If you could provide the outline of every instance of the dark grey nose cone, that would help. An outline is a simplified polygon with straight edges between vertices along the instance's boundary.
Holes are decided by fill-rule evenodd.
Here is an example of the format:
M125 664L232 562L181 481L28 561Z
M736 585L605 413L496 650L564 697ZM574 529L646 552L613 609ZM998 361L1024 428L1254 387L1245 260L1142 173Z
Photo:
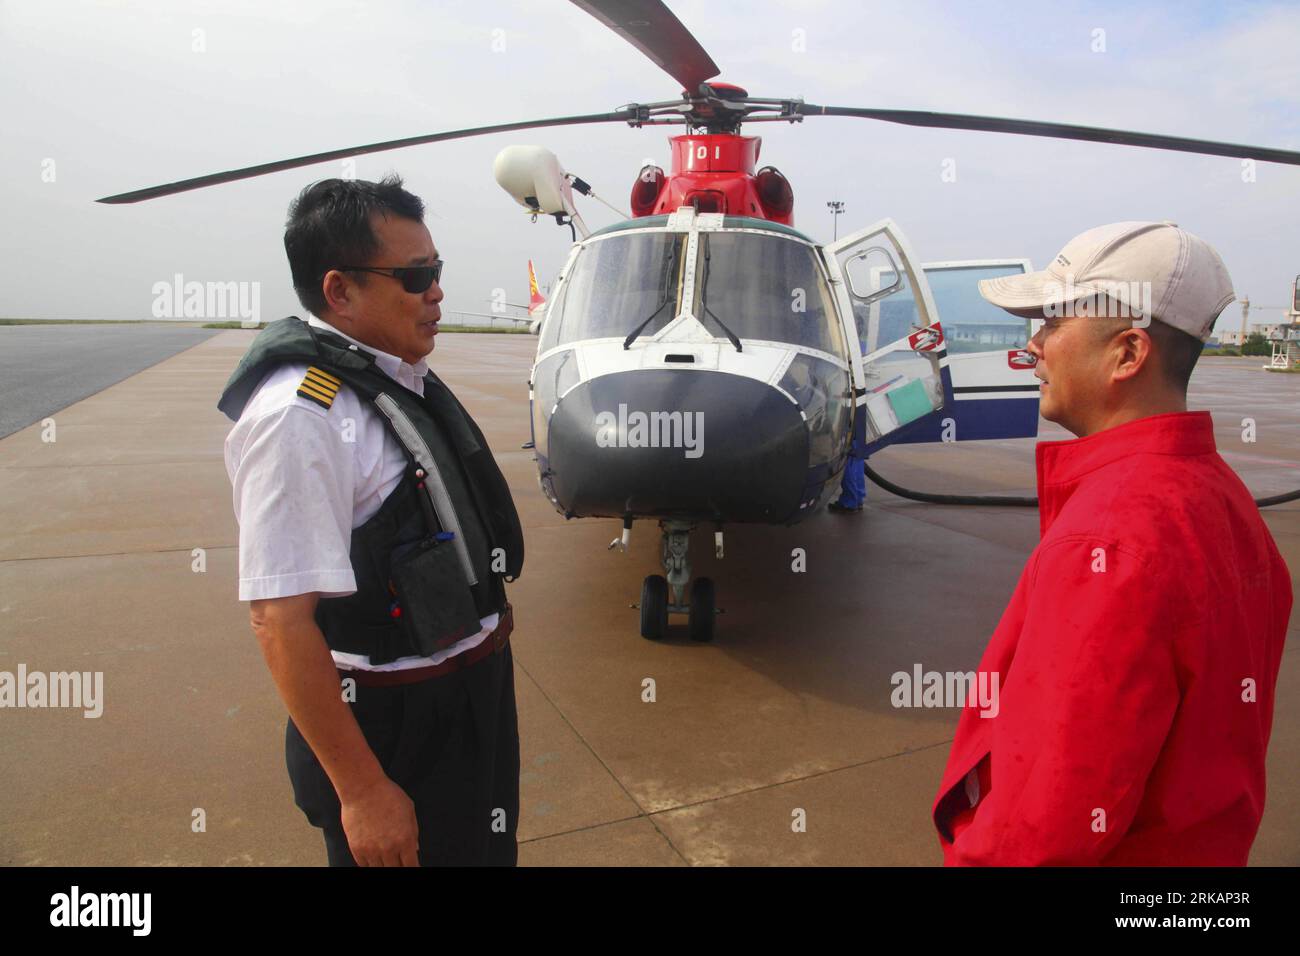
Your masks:
M577 386L563 397L549 422L549 480L562 509L577 516L625 516L693 518L734 522L781 523L796 517L809 468L809 433L797 406L773 386L737 375L669 369L648 369L603 375Z

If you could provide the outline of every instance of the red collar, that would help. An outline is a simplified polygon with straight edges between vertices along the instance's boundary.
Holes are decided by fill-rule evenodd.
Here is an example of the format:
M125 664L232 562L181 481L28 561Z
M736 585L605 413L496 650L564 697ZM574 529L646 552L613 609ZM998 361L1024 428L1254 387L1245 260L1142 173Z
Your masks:
M1040 509L1040 528L1044 532L1082 479L1089 474L1134 454L1195 455L1216 452L1212 418L1208 410L1155 415L1135 420L1082 438L1039 443L1035 449Z

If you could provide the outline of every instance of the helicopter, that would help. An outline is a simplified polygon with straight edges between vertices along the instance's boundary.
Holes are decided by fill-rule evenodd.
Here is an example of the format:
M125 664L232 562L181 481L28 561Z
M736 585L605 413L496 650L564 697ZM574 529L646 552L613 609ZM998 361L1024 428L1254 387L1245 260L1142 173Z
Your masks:
M571 0L662 68L683 90L679 99L627 105L610 112L475 127L341 149L212 174L103 198L104 203L130 203L353 156L465 137L583 124L677 125L686 131L671 137L671 168L643 164L630 190L631 218L592 232L577 211L572 194L596 195L542 146L507 146L493 164L497 181L534 219L546 215L571 228L574 246L538 313L538 347L530 378L530 424L541 489L565 518L621 518L623 531L608 547L626 550L635 520L659 522L663 573L644 578L639 606L642 637L663 639L671 613L686 614L691 638L708 642L715 631L716 589L711 578L690 579L689 542L693 528L712 525L716 557L724 557L724 524L794 525L817 513L836 494L852 448L862 457L891 444L1036 436L1039 392L1026 346L1034 320L1011 320L975 295L977 280L1032 270L1028 259L922 263L895 222L888 218L826 245L793 227L794 188L775 166L758 166L761 139L741 132L742 125L763 122L797 123L818 116L858 118L915 126L1050 137L1300 165L1298 152L1096 127L940 112L814 105L799 98L761 98L715 78L722 71L662 0Z

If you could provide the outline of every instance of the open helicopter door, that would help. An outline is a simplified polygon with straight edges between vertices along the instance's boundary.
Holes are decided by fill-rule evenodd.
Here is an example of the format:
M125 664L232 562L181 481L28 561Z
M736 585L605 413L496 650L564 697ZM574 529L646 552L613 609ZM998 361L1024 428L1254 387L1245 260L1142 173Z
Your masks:
M897 443L980 440L1036 437L1039 423L1039 383L1032 373L1036 363L1025 347L1043 321L1018 318L984 300L977 287L980 280L1034 271L1028 258L1006 258L925 263L921 266L942 320L946 343L947 361L955 401L939 422L930 422L895 439Z
M952 386L947 368L945 339L924 271L918 266L907 241L889 218L823 248L851 355L855 398L854 439L869 454L926 426L937 426L944 410L953 404Z

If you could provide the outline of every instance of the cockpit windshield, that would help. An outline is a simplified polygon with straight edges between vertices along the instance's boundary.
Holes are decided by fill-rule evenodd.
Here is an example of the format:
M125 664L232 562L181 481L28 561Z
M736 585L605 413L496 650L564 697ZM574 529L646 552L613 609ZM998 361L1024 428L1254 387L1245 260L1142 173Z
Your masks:
M796 344L842 356L845 346L824 275L812 246L789 237L752 231L701 231L695 266L694 310L697 319L720 339L729 339L728 329L738 338ZM617 337L623 340L649 319L636 338L650 338L680 314L683 305L682 284L688 234L681 232L626 232L591 241L579 251L549 313L543 333L542 349L586 339Z
M611 337L624 338L648 319L640 335L650 337L670 322L680 311L682 272L687 233L637 232L611 235L582 247L571 267L546 323L543 348L580 340Z
M712 317L701 313L701 298L713 314L741 339L748 339L797 344L839 355L845 350L839 324L830 299L829 292L812 247L779 234L724 232L701 232L701 247L697 254L695 314L710 329L726 335ZM709 264L707 296L701 296L706 256Z

